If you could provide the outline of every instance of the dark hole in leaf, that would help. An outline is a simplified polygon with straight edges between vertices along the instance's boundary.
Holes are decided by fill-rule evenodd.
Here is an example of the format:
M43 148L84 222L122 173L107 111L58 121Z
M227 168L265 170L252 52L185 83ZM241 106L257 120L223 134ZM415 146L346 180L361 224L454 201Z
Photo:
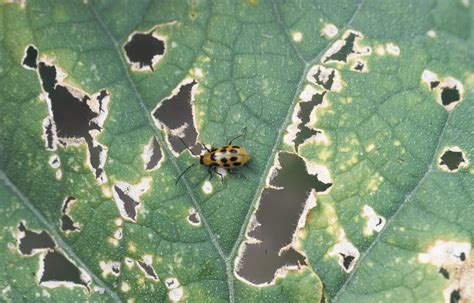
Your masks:
M352 53L354 53L353 46L354 48L354 43L357 36L356 34L351 32L345 39L344 45L338 51L327 58L324 62L325 63L331 60L333 60L343 62L347 62L347 57Z
M81 279L81 272L77 266L72 263L62 254L56 251L46 253L44 260L44 270L42 275L40 279L40 284L46 282L51 282L62 281L71 282L75 284L80 285L87 287L88 283Z
M450 103L456 102L460 100L460 95L459 91L456 87L452 88L448 87L444 87L442 90L441 95L442 104L446 106L452 104Z
M362 71L364 67L364 63L360 61L359 61L355 64L357 65L353 68L357 71Z
M52 120L48 119L46 125L44 125L44 133L46 134L47 148L49 150L53 150L54 148L53 144L54 140L53 126L51 121Z
M444 278L449 279L449 273L445 268L441 267L439 270L439 272Z
M61 218L61 229L64 231L71 231L71 232L79 230L74 224L74 221L67 215L62 215Z
M440 81L433 81L431 82L430 83L430 88L431 90L437 87L440 83Z
M25 56L23 60L22 64L27 67L34 68L34 70L37 66L37 60L38 52L36 48L33 46L31 45L27 48Z
M447 150L441 157L440 165L446 165L450 171L458 169L460 164L465 161L462 152Z
M68 207L76 200L75 198L70 196L71 197L67 197L65 201L62 209L61 222L61 229L64 231L71 231L71 232L79 230L79 228L75 225L73 220L72 219L68 214Z
M117 186L114 186L114 190L116 191L119 198L122 203L128 218L133 219L131 220L136 221L137 214L137 210L136 209L139 204L138 202L133 199Z
M259 225L252 230L248 232L248 236L257 239L261 243L245 243L245 250L238 267L238 274L247 280L257 284L269 283L273 278L275 273L281 266L292 265L298 266L306 264L305 257L291 247L287 248L291 243L299 221L311 191L322 192L331 186L320 181L317 175L311 175L307 172L304 160L295 154L280 152L278 157L281 167L270 183L277 188L266 188L263 192L255 216Z
M154 280L158 280L158 277L153 267L150 265L144 262L140 261L138 261L139 266L145 271L146 275Z
M457 303L461 300L461 296L459 290L455 290L451 293L450 298L450 303Z
M54 122L56 126L56 134L60 139L83 138L87 144L90 156L90 165L94 168L96 179L103 173L100 161L100 156L103 151L102 146L95 144L89 131L94 130L101 131L101 128L92 120L98 116L89 106L86 102L91 99L86 94L82 100L73 95L72 91L68 87L57 84L57 74L56 67L52 65L48 65L43 62L39 62L38 70L43 88L48 94L51 104ZM47 144L49 149L53 149L53 134L51 122L46 125ZM102 90L97 98L101 111L103 99L108 95L107 90Z
M319 94L314 94L311 99L311 100L299 103L300 107L300 111L298 114L298 118L302 121L298 126L299 131L296 135L296 137L294 141L295 149L298 153L299 146L306 140L319 133L320 132L306 126L306 124L310 122L310 116L315 106L321 105L325 96L326 92Z
M18 247L21 253L25 255L31 255L34 249L55 249L55 244L53 240L47 232L43 231L40 233L38 233L28 230L21 221L18 227L18 230L25 233L25 236L19 240Z
M188 218L189 221L195 224L199 224L200 222L200 221L196 213L193 213L189 215Z
M317 73L313 75L313 77L318 85L321 85L324 89L329 90L331 90L333 83L334 83L335 71L331 71L331 73L326 81L321 81L319 78L321 74L321 69L319 69Z
M114 264L113 264L111 268L113 272L117 275L120 274L120 267L118 265Z
M124 47L125 52L127 57L129 61L134 63L138 63L141 69L144 66L149 66L153 72L153 63L152 61L154 57L159 55L163 55L165 50L165 45L163 41L153 36L152 32L150 33L137 33L133 35L131 39Z
M192 89L197 83L194 79L192 82L182 85L176 95L162 101L157 109L153 113L153 117L170 130L176 130L184 125L188 126L183 130L184 137L181 137L188 147L189 146L194 154L200 154L202 150L202 146L197 143L197 131L195 127L193 118ZM180 153L186 149L186 147L181 141L178 136L175 136L168 132L168 139L172 148L176 153Z
M155 137L154 136L151 143L151 147L152 153L150 160L146 164L146 170L150 170L156 167L161 159L162 159L162 152L159 144Z
M346 255L342 253L339 254L343 257L343 265L346 270L348 270L350 267L352 263L355 258L354 256L350 255Z

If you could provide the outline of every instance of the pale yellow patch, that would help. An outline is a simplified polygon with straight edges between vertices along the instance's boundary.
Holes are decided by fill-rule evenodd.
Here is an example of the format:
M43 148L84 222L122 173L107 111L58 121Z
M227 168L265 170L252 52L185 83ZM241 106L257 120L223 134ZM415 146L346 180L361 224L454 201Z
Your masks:
M433 30L429 30L426 34L427 34L427 36L431 38L435 38L437 37L437 33Z
M324 25L325 26L321 29L320 34L321 36L329 38L333 38L337 35L338 31L338 29L334 24L328 23Z
M132 242L128 242L128 251L133 252L131 253L135 253L137 250L136 245Z
M375 147L376 146L372 143L370 144L365 148L366 152L371 152Z
M302 42L303 38L303 34L300 32L293 32L292 34L292 38L294 42L298 43Z

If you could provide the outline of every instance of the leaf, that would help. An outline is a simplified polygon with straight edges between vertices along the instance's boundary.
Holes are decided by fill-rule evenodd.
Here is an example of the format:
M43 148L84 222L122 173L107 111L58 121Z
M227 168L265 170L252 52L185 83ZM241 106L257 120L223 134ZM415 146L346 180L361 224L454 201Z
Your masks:
M1 259L0 287L4 301L56 300L93 301L304 301L359 302L469 301L474 299L469 283L473 273L473 162L474 6L468 1L415 2L345 1L335 2L276 1L136 1L132 3L111 1L4 1L0 6L0 97L0 165ZM246 178L230 175L209 179L205 167L192 167L175 186L176 178L190 165L198 162L194 155L204 149L199 143L220 147L242 133L234 142L250 152L249 166L238 169ZM143 43L151 46L141 59L127 53ZM178 139L183 136L192 153ZM273 269L266 261L280 264Z

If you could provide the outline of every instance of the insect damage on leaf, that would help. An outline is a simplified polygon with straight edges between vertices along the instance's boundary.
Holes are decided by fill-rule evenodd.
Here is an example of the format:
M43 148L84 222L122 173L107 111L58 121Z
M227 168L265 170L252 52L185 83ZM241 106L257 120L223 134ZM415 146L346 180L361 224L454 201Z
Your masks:
M422 72L421 79L430 89L436 93L436 102L443 106L447 111L451 111L463 100L464 94L464 87L462 83L458 80L452 77L439 78L439 76L433 72L427 69Z
M312 127L312 115L313 111L325 105L323 103L326 92L321 92L317 90L312 86L308 84L299 96L299 101L295 107L292 117L292 124L289 125L287 129L287 133L284 138L284 142L294 146L296 152L298 152L301 145L303 145L308 140L313 138L317 141L326 141L322 130L317 130Z
M333 246L331 250L329 251L328 255L332 257L336 257L340 260L338 262L342 269L347 272L351 272L353 270L356 263L360 256L359 250L349 241L347 239L343 230L339 230L339 242Z
M156 138L152 137L148 144L144 147L144 150L142 156L144 163L145 170L150 171L152 171L158 169L161 165L164 160L164 156L160 146Z
M179 280L176 278L167 278L165 282L165 284L169 291L168 292L168 296L171 301L176 302L180 301L183 297L184 293L184 291L180 284Z
M37 67L37 63L38 51L33 45L29 45L31 46L28 46L25 52L25 55L22 61L22 63L25 68L35 70Z
M155 270L152 265L153 258L149 255L145 255L142 262L141 260L136 261L138 265L138 266L143 272L147 278L152 280L155 281L159 281L159 278Z
M153 111L152 116L157 127L161 129L165 130L166 138L171 150L175 156L179 156L182 151L186 150L186 146L181 142L180 138L189 146L194 154L200 154L202 150L202 146L197 143L198 134L195 121L194 96L196 92L198 84L196 80L187 78L178 85L170 96L159 102Z
M63 81L66 76L57 66L47 62L47 60L40 60L36 59L36 68L44 93L42 97L47 103L49 115L43 120L44 136L46 143L46 148L52 151L56 150L58 142L66 148L71 145L86 144L88 148L88 162L98 182L102 184L106 181L106 176L103 168L106 160L107 148L97 142L96 137L103 131L103 125L108 114L107 106L109 101L109 93L103 89L89 97L89 95L78 89L63 83ZM31 69L33 58L27 53L27 57L23 60L29 62L28 69ZM28 49L33 48L31 45Z
M212 183L208 180L204 181L204 182L202 186L202 190L205 194L210 195L213 191L213 187ZM218 172L222 174L222 172L220 171Z
M297 269L306 264L306 257L295 249L297 238L297 229L304 227L306 216L309 210L316 205L315 196L317 192L324 192L333 184L322 182L317 174L311 174L304 160L297 155L285 152L280 152L277 157L277 161L268 181L268 187L264 189L256 210L247 229L247 238L241 245L240 252L235 261L235 273L239 279L251 284L261 286L269 285L274 283L275 277L284 276L288 269Z
M39 233L27 229L24 222L20 222L18 226L17 235L17 244L18 250L22 255L31 256L36 254L40 252L44 252L46 250L51 250L55 248L55 244L53 240L47 232L43 231Z
M358 72L367 73L368 71L367 63L363 60L361 59L357 59L351 67L350 69L353 71Z
M426 252L418 254L418 261L425 264L430 264L439 268L439 272L443 277L449 281L448 285L443 291L443 295L445 303L460 302L470 302L474 301L474 286L472 282L474 278L474 263L471 259L471 244L467 242L458 242L452 241L436 240L435 244L430 246Z
M102 271L102 276L105 278L107 278L110 274L117 277L118 276L120 275L120 262L116 261L100 261L99 264L99 266Z
M315 65L310 68L306 78L309 82L320 86L324 89L328 91L334 91L339 92L342 88L341 77L339 72L335 69L331 68L327 68L323 66L319 65Z
M359 45L360 41L363 37L362 33L351 30L347 30L343 35L342 39L336 41L326 52L322 57L321 60L322 63L327 63L332 62L346 64L350 57L354 57L370 55L372 51L370 47L362 47Z
M438 166L443 170L450 172L455 172L462 168L466 167L470 164L464 153L458 146L454 146L452 147L448 147L444 148L443 152L442 152L438 162Z
M380 232L383 228L385 226L386 220L385 218L377 214L373 208L368 205L364 205L363 210L363 216L367 219L367 223L365 228L364 229L364 234L369 236L373 234L375 230L375 232Z
M187 220L189 224L193 225L194 226L201 226L201 220L199 215L194 208L190 208L188 212Z
M320 35L322 36L330 39L335 37L336 36L338 32L338 29L334 24L328 23L327 24L326 23L322 29L321 28Z
M39 284L42 286L50 288L55 288L63 286L70 287L75 287L79 286L89 290L89 285L91 278L82 270L73 263L63 254L57 251L48 251L47 253L40 256L40 264L38 272Z
M58 180L60 180L62 177L62 171L60 168L61 164L60 159L57 154L51 155L48 162L51 167L56 171L55 175Z
M80 226L76 221L75 223L70 215L70 212L72 205L76 203L76 198L69 196L64 200L61 210L62 213L60 221L60 226L63 231L67 233L71 232L75 232L80 230Z
M39 266L37 275L39 285L49 288L54 288L63 286L70 287L74 287L79 286L89 290L89 284L91 280L90 276L72 262L57 248L56 244L47 232L43 231L39 233L27 229L24 222L19 223L17 235L17 243L18 251L23 255L30 256L39 253Z
M157 27L155 27L148 32L136 32L131 35L124 46L125 56L127 59L128 63L132 65L132 69L136 71L145 71L149 69L154 72L154 66L164 57L166 40L167 40L165 36L158 35L155 31Z
M125 219L136 223L137 219L137 210L141 204L139 201L141 195L146 192L150 189L151 182L151 178L145 176L138 184L134 185L129 184L121 181L117 182L113 187L113 196L117 207L119 211L121 216Z

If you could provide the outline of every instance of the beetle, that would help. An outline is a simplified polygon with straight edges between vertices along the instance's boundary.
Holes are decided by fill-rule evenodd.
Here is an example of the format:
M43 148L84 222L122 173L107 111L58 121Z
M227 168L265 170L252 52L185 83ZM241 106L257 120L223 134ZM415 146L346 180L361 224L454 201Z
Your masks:
M218 147L219 148L212 147L210 149L203 145L206 150L204 154L200 155L200 164L208 167L208 172L211 179L212 175L211 170L212 170L216 173L223 179L222 174L217 171L217 168L222 168L226 169L231 173L233 173L229 170L240 167L248 163L250 156L248 152L244 147L238 146L232 144L234 140L243 136L244 135L239 135L231 140L226 146ZM189 170L196 164L192 164L192 165L185 169L179 176L175 184L179 183L180 178ZM187 145L182 138L179 138L189 151L193 154L191 150Z

